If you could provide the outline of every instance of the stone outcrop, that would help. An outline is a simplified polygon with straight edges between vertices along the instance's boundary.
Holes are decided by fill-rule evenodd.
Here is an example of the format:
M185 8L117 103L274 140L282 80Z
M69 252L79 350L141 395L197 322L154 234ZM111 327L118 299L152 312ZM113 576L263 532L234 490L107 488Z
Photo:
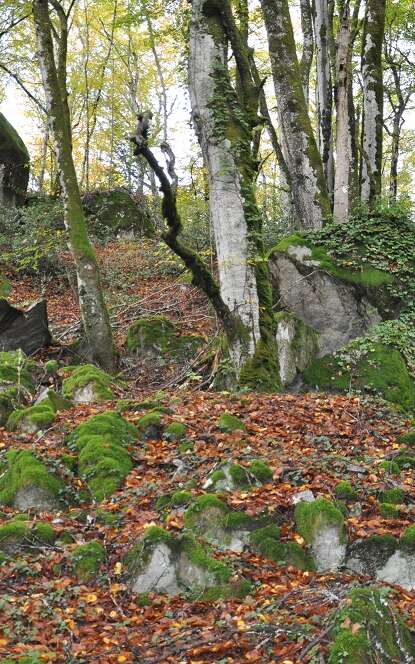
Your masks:
M28 151L23 141L16 131L0 112L0 206L13 207L18 206L23 204L25 200L29 178L30 162Z
M339 278L330 273L320 261L314 258L312 250L305 246L292 244L285 251L275 250L270 259L270 270L275 296L278 302L278 308L294 313L305 324L319 333L318 339L319 347L318 355L323 356L340 348L353 339L365 335L374 324L381 322L381 317L359 285Z

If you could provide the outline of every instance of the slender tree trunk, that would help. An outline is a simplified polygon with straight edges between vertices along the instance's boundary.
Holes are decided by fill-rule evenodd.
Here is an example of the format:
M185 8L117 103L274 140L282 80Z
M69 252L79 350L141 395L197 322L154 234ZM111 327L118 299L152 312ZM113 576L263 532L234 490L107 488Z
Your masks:
M395 202L397 198L398 188L398 170L399 156L401 132L401 125L402 117L399 113L395 115L393 120L392 139L391 154L390 177L389 182L390 200Z
M245 383L258 388L268 389L279 384L274 318L267 263L263 246L261 214L257 206L253 187L256 177L256 164L252 154L252 131L257 122L258 91L253 84L247 44L233 22L229 1L213 2L205 0L193 0L190 36L189 79L193 121L198 135L209 177L210 209L216 244L221 295L230 312L241 321L238 335L232 339L229 350L237 376ZM228 37L231 42L238 68L238 95L231 85L227 64L228 55L227 51Z
M361 195L362 201L371 205L381 195L381 186L383 135L383 87L382 54L385 20L385 0L367 0L367 4L363 38L362 65L362 75L364 92L363 111L362 146L362 172Z
M100 282L99 270L93 249L89 241L72 154L72 144L70 116L67 100L66 79L66 59L67 17L59 3L55 2L56 10L61 11L60 18L62 28L57 70L55 60L48 0L33 0L33 10L36 32L38 55L46 98L50 127L53 134L65 205L65 223L68 233L69 243L75 262L77 274L79 300L82 320L87 341L94 359L107 370L113 370L115 363L115 356L109 319Z
M303 229L318 229L322 227L324 218L330 214L331 210L326 181L306 105L299 64L296 53L293 31L287 0L261 0L261 4L268 36L271 65L278 104L278 113L282 136L282 144L286 146L285 158L292 177L293 198L297 217Z
M350 110L349 95L351 91L350 78L350 59L351 33L349 1L345 0L343 8L343 14L340 18L340 24L337 41L337 58L336 67L337 71L336 118L336 167L334 189L334 218L341 223L347 221L350 207L350 184L352 155L351 154Z
M318 143L329 193L333 193L334 171L332 125L332 109L333 105L332 84L329 41L332 28L329 19L328 0L314 0L314 29L316 48L317 96L318 126Z
M309 95L310 75L314 52L314 40L312 14L310 0L300 0L301 22L303 37L303 47L301 63L302 80L305 100L308 107Z
M42 148L41 152L39 169L38 186L38 190L43 193L44 187L45 178L47 159L48 155L49 139L49 125L46 118L43 130Z

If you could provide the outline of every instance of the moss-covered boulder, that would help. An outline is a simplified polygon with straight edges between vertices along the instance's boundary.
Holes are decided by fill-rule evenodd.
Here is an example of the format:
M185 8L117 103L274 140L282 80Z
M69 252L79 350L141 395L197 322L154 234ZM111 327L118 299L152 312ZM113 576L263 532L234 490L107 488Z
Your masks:
M134 354L151 361L157 360L158 363L163 364L171 360L180 362L186 360L195 355L203 343L203 338L196 335L180 335L176 325L166 317L154 315L139 319L130 326L127 336L126 345L128 352Z
M253 460L246 466L231 462L227 462L222 464L212 472L206 481L203 486L204 489L217 492L226 491L233 491L237 489L248 490L262 485L272 481L273 473L267 463L261 460Z
M295 508L295 517L297 529L300 534L311 547L316 565L317 571L335 571L341 566L344 560L346 551L346 540L344 526L344 517L341 511L331 502L322 498L311 502L299 502Z
M346 348L337 354L328 355L314 361L304 372L304 379L310 387L331 391L347 392L351 389L380 396L390 402L400 406L406 410L412 410L415 406L415 385L402 356L397 349L378 343L374 343L360 349L356 345Z
M349 545L347 551L346 568L351 570L360 574L366 574L376 579L379 570L383 567L398 548L398 541L391 535L373 535L366 538L357 540Z
M30 166L30 160L28 151L23 141L17 132L7 120L4 115L0 112L0 168L2 172L2 176L0 184L0 206L13 207L23 205L26 195L29 178Z
M343 481L338 482L334 489L334 493L337 499L343 500L350 501L356 500L358 493L356 489L346 480L341 480Z
M119 236L140 236L144 235L149 237L154 234L154 226L147 203L144 198L139 202L132 197L129 192L123 189L110 189L112 190L89 192L84 195L82 200L88 223L92 233L98 237Z
M151 411L142 416L137 422L137 426L142 440L156 440L161 438L163 431L162 413L155 411Z
M218 424L218 428L222 431L226 433L233 433L237 431L245 431L246 429L244 422L239 418L231 413L225 412L219 417Z
M94 499L100 501L111 495L120 488L125 478L132 469L132 462L127 447L137 439L137 428L114 411L109 411L95 416L80 425L73 431L68 440L70 446L74 447L79 453L78 464L79 472L85 480Z
M187 536L176 538L169 532L161 528L154 526L147 529L142 539L132 548L127 557L127 566L130 579L129 583L133 592L141 594L150 591L175 595L181 592L192 592L202 599L210 599L214 591L215 598L237 596L246 593L246 585L240 582L233 585L230 581L233 574L232 569L206 552L206 550L191 537Z
M359 269L346 268L337 264L325 248L316 244L312 239L301 235L294 235L283 239L270 254L270 270L274 293L274 297L281 309L294 313L303 323L319 333L319 343L320 353L324 355L337 350L353 339L365 335L374 324L380 322L381 317L373 305L376 300L375 292L392 281L392 275L369 266L363 266Z
M280 530L276 525L271 525L254 530L250 535L250 547L261 555L271 560L280 565L286 566L291 565L302 570L312 570L315 568L312 556L296 542L280 542Z
M163 436L167 439L175 442L179 442L183 440L186 436L187 429L186 425L181 422L177 422L173 421L165 428Z
M66 367L63 371L65 377L63 381L62 388L63 396L68 399L72 400L75 404L86 404L114 399L114 394L111 389L116 383L115 379L94 365L88 364L84 365Z
M50 401L45 401L30 407L19 409L13 412L8 419L7 424L8 431L18 431L27 434L34 434L50 427L54 422L56 415L56 411Z
M376 572L376 578L381 581L398 585L408 590L415 590L415 526L410 526L405 530L400 539L398 544L385 561L383 565L378 568Z
M64 483L50 472L44 464L36 458L34 454L24 450L20 451L12 449L7 454L7 464L1 475L0 482L0 504L13 506L17 509L24 511L31 509L39 511L53 511L59 508L61 495L64 489Z
M281 383L284 387L292 384L298 375L302 373L311 363L316 357L319 351L319 345L318 340L319 334L291 312L285 312L283 311L276 314L277 328L277 333L276 337L277 341L280 375Z
M349 593L345 607L339 611L332 633L333 641L329 649L329 664L373 664L377 662L388 663L409 663L414 661L415 655L415 644L411 633L409 629L389 602L387 596L387 590L373 587L355 588Z
M41 393L36 400L36 404L49 403L56 412L64 410L68 410L72 408L73 404L71 400L67 399L58 393L54 390L50 388L45 388Z
M104 546L98 540L93 540L93 541L80 545L73 550L71 557L71 561L77 578L82 582L87 582L95 578L106 558L106 554Z
M25 520L16 518L0 527L0 551L8 555L13 555L23 549L26 544L28 551L32 551L37 548L41 549L46 546L50 546L54 543L56 536L53 528L49 523L39 522L35 522L32 526Z

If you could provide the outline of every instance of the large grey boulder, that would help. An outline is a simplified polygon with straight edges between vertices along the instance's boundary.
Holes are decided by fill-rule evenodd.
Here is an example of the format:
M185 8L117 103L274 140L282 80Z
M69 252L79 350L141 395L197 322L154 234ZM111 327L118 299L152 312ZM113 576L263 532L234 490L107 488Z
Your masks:
M13 207L23 205L26 195L29 178L30 160L28 151L23 141L17 132L7 120L4 115L0 112L0 206Z
M319 345L318 355L321 357L337 350L355 338L366 335L370 328L382 320L376 309L369 301L362 288L357 285L341 280L330 274L312 256L312 251L308 247L291 245L284 251L275 251L270 258L270 271L274 293L279 307L293 313L307 325L319 333L318 341Z

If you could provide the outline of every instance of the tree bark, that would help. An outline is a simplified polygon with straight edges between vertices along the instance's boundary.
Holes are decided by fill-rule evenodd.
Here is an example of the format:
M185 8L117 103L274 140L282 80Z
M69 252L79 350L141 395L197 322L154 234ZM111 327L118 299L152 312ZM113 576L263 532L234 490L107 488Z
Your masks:
M200 142L209 178L210 209L217 253L221 296L231 313L240 320L239 335L231 341L230 353L236 372L241 381L261 389L267 389L279 383L272 298L267 265L262 238L262 218L256 204L254 188L257 165L252 153L253 130L257 124L258 90L253 82L247 44L234 22L229 1L193 0L190 34L189 78L193 122ZM238 95L231 85L227 64L228 40L231 44L238 69Z
M272 71L278 106L278 113L282 136L282 145L286 147L285 158L292 177L292 190L296 214L302 229L318 229L322 227L324 218L332 212L321 159L318 151L306 105L299 64L296 53L293 31L287 0L260 0L267 30Z
M303 37L303 48L301 62L301 66L302 80L305 99L307 106L309 99L309 95L310 75L314 52L314 40L312 14L310 0L300 0L301 22Z
M334 174L332 120L332 109L333 105L332 84L329 41L332 28L329 19L328 0L314 0L314 29L316 49L316 67L317 79L316 88L318 123L318 143L329 193L333 193Z
M381 193L382 152L383 146L383 87L382 54L385 20L385 0L367 0L367 4L363 37L362 58L362 74L364 94L363 101L362 156L362 170L361 197L363 202L372 205Z
M65 206L65 224L68 234L69 245L73 255L76 267L80 310L86 338L94 360L107 370L113 370L115 363L115 355L110 324L101 286L99 270L94 252L89 240L72 153L72 142L70 116L67 98L66 77L67 17L57 0L53 3L58 12L61 25L61 36L56 67L48 0L33 0L33 12L35 24L39 60L47 105L50 127L53 134Z

